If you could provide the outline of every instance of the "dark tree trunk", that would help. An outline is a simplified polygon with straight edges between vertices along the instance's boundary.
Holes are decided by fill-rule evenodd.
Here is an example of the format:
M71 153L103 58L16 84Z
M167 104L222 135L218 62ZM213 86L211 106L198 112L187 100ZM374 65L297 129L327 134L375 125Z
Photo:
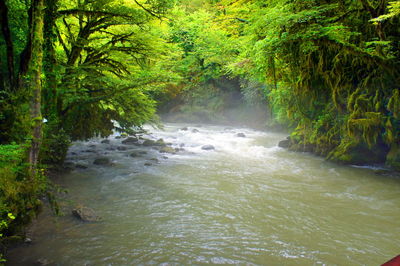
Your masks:
M8 76L7 78L9 87L13 90L15 89L15 82L14 61L14 53L12 40L11 33L9 26L8 17L8 8L5 2L5 0L0 0L0 23L1 29L4 39L6 46L6 52L7 64Z
M57 80L55 68L57 64L56 56L55 51L54 44L57 40L57 35L55 32L55 24L57 8L57 4L58 0L45 0L46 8L44 18L44 59L45 63L43 67L46 74L46 85L43 91L43 97L44 115L48 117L56 112L57 100Z

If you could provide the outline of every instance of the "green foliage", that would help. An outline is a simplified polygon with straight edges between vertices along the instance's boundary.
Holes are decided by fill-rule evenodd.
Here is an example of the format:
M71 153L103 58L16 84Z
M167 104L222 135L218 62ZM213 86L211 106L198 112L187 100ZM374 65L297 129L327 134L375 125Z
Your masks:
M398 0L394 1L392 1L388 3L388 13L380 16L371 20L372 21L376 23L380 23L386 20L394 17L399 15L400 13L400 1Z
M290 1L221 1L231 8L221 17L234 16L242 17L249 21L239 31L238 39L243 45L238 56L228 66L234 74L257 79L267 84L265 93L277 122L288 124L295 130L293 137L298 137L297 141L303 145L310 145L315 152L325 155L330 154L328 158L349 162L355 152L372 150L379 146L387 153L388 149L394 150L399 140L398 100L399 28L399 20L396 16L397 1L389 3L389 8L385 10L386 4L372 6L368 1ZM376 14L381 15L389 10L391 21L382 17L374 20L376 24L369 22Z
M33 179L28 175L28 166L25 162L27 147L19 145L14 144L10 145L0 145L0 244L9 236L18 232L22 226L28 222L35 216L38 209L41 205L39 198L45 190L47 186L47 181L42 171L39 171Z

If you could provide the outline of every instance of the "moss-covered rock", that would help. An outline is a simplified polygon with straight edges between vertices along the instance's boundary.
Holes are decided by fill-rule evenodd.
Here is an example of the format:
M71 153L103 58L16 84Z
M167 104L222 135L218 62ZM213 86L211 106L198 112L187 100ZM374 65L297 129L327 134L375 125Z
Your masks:
M398 171L400 171L400 145L393 145L388 153L386 157L386 164L394 169Z
M357 142L350 140L348 140L343 142L328 155L328 159L334 161L349 164L369 164L384 163L388 149L386 145L382 144L376 144L370 148L366 143L361 142Z

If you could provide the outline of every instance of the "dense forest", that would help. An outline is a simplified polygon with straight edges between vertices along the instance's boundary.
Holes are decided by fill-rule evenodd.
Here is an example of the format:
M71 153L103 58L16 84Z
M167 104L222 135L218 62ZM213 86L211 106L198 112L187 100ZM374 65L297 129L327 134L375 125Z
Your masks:
M170 118L215 123L235 118L257 116L265 128L286 130L291 134L286 144L290 150L312 152L333 161L354 164L382 164L400 171L400 1L374 0L332 0L326 1L304 0L202 0L0 0L0 228L3 240L8 240L40 210L42 197L46 195L51 199L52 186L47 177L48 171L63 163L71 141L110 136L115 131L132 134L146 123L159 124L159 117L166 113ZM237 109L236 113L228 113L232 109Z

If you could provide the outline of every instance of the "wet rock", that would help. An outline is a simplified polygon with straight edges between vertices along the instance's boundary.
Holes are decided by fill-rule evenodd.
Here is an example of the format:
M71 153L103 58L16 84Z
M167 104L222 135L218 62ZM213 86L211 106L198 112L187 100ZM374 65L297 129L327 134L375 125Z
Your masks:
M278 146L282 148L288 148L290 145L290 140L288 139L284 140L283 140L278 143Z
M148 159L157 163L159 163L159 160L156 158L150 158L152 159Z
M85 222L97 222L101 220L101 217L96 214L93 209L80 205L74 209L72 210L72 214L76 217Z
M155 146L162 146L163 147L167 145L161 137L160 139L159 139L155 142Z
M139 157L142 155L138 152L134 152L129 155L131 157Z
M147 139L143 142L143 146L154 146L156 142L153 140Z
M122 144L129 145L134 145L138 143L138 139L135 137L129 137L127 138L121 142Z
M106 139L105 139L100 142L103 144L110 144L110 140Z
M89 153L95 153L96 151L92 149L87 149L89 150L85 150L82 152Z
M119 146L118 145L117 150L122 151L128 150L127 149L127 148L123 146Z
M163 159L168 159L168 157L166 156L162 156Z
M195 133L199 133L199 130L198 129L194 129L190 132Z
M203 150L215 150L215 147L212 145L205 145L201 147Z
M86 169L89 167L83 164L76 164L76 166L74 166L78 169Z
M106 150L113 151L117 149L114 147L107 147Z
M182 127L184 128L180 128L180 130L185 131L189 130L188 129L188 127Z
M97 146L93 144L92 144L88 146L91 148L95 148Z
M142 154L147 154L147 151L138 151L139 154L144 155Z
M111 160L109 158L105 157L98 157L100 158L96 158L93 163L93 164L98 165L112 165Z
M245 138L247 136L243 133L237 133L236 136L237 137Z
M119 136L116 136L115 139L121 139L123 137Z
M176 150L175 149L171 147L165 146L166 147L162 147L159 151L161 153L168 153L175 154L176 152Z
M147 166L151 166L153 164L149 162L145 162L144 165Z

